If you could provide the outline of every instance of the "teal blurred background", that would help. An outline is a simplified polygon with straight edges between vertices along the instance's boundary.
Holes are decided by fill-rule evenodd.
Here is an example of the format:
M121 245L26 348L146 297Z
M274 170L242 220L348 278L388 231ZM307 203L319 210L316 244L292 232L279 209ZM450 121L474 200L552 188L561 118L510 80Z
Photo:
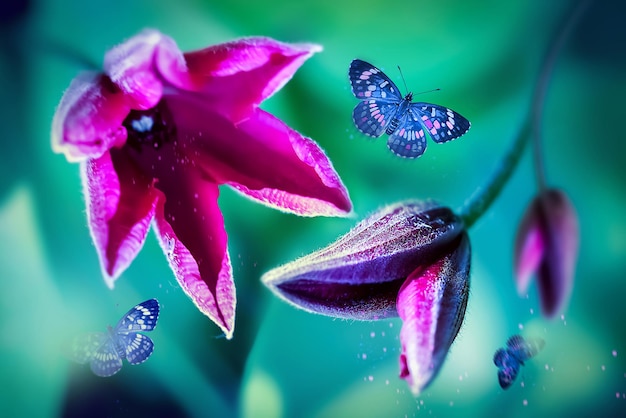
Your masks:
M512 247L518 221L536 190L529 149L500 198L470 232L473 247L472 286L465 323L437 380L417 399L398 377L400 321L352 322L305 314L273 297L258 279L265 271L328 244L377 207L407 198L434 198L456 208L485 183L518 130L527 111L540 60L572 1L343 1L148 1L10 0L3 3L0 49L0 238L0 416L7 417L107 416L272 417L561 416L615 416L626 413L626 259L624 98L626 94L625 6L618 2L592 2L559 57L547 96L543 134L549 184L565 189L578 211L581 225L581 247L573 295L564 316L548 322L540 316L535 284L524 299L517 296L512 275ZM245 36L264 35L284 41L308 41L322 44L325 51L308 60L290 83L262 106L324 147L351 194L357 216L351 219L301 218L262 207L223 187L220 199L226 222L238 296L235 336L230 342L220 337L218 328L199 312L179 288L151 232L141 253L111 291L105 285L87 226L78 166L51 152L49 131L55 106L81 66L54 46L59 45L101 65L105 51L148 26L172 36L185 51ZM402 87L396 67L401 65L409 89L415 92L441 88L418 99L450 106L473 121L469 134L444 146L430 142L424 157L408 162L390 155L383 139L372 141L359 134L350 121L355 100L350 93L346 71L351 60L358 57L381 67ZM63 352L69 339L78 333L104 330L135 304L155 296L163 306L158 327L151 334L156 347L151 359L138 367L127 365L112 378L96 378L87 367L70 363ZM492 354L512 333L544 337L547 347L525 366L517 383L506 392L499 388ZM25 5L21 13L8 13L12 4Z

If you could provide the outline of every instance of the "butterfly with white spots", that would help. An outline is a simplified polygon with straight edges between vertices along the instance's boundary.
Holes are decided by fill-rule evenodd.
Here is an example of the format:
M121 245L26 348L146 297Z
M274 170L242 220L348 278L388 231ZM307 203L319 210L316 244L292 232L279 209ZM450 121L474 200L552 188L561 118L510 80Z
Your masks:
M426 148L426 132L436 143L443 143L457 138L465 134L470 128L470 122L458 113L446 107L434 104L419 102L412 102L413 94L409 91L404 97L391 79L375 66L359 59L354 59L351 64L349 70L349 78L354 96L362 101L353 109L353 120L357 128L366 135L373 137L380 137L384 132L389 136L387 144L389 149L398 156L411 159L421 156Z
M525 361L535 356L545 345L545 340L538 338L525 340L521 335L513 335L507 340L506 347L498 349L495 353L493 359L494 363L498 368L498 378L500 386L505 390L513 383Z
M126 358L131 365L139 364L147 360L154 350L153 340L137 331L151 331L155 328L158 318L160 308L157 299L150 299L135 306L122 317L114 328L108 325L106 333L92 333L76 337L73 341L71 348L70 355L73 360L81 364L90 363L90 367L94 374L103 377L112 376L122 368L122 359Z

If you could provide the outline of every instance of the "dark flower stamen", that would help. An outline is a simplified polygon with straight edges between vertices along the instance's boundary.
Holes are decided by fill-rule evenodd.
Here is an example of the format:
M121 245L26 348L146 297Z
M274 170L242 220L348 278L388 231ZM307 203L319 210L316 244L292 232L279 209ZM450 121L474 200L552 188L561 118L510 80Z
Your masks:
M174 138L176 133L176 127L170 112L165 103L162 100L158 105L153 108L146 110L131 110L129 114L124 121L123 125L126 129L128 134L127 139L127 144L140 153L142 146L149 146L154 149L159 149L166 143Z

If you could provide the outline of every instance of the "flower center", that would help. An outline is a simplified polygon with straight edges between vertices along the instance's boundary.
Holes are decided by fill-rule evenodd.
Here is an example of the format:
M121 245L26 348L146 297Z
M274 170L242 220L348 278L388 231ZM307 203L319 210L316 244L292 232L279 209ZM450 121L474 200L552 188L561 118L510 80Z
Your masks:
M170 112L163 100L153 108L146 110L132 110L123 122L123 126L127 129L127 144L139 152L143 147L148 146L154 149L159 149L166 143L170 141L174 138L176 131L176 127Z

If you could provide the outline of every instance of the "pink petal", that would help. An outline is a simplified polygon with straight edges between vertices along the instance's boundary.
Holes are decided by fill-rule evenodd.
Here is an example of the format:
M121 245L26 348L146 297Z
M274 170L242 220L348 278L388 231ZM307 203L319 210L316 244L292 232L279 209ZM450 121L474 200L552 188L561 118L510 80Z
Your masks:
M83 184L86 197L88 223L99 257L104 276L108 286L112 288L115 280L128 266L143 246L155 209L158 193L151 185L152 179L145 176L134 167L120 151L113 150L113 156L108 152L98 159L90 159L81 165Z
M82 73L74 79L63 96L54 116L52 127L52 147L55 152L65 154L69 161L83 161L90 158L98 158L114 146L122 146L126 139L126 129L121 126L130 109L126 99L109 78L103 75L92 73Z
M522 296L526 294L532 275L536 272L539 265L544 254L546 243L542 231L538 215L536 202L529 207L522 220L516 237L514 258L516 282L518 294Z
M532 275L537 273L539 297L543 314L549 318L553 317L562 310L569 299L573 286L575 266L578 254L579 238L578 220L574 207L564 193L555 189L547 189L536 197L528 208L518 230L515 248L515 264L516 280L520 294L525 293Z
M181 73L168 71L166 66L160 66L163 76L176 86L189 90L201 90L210 96L206 104L219 100L218 110L235 122L242 120L264 100L272 95L289 81L300 66L314 53L322 50L321 46L313 44L292 44L282 43L269 38L258 37L243 39L213 46L200 50L184 54L189 70L189 75L193 81L193 86L189 85L186 76L181 77Z
M156 105L162 96L163 87L159 72L156 66L158 62L166 62L165 67L172 71L176 69L184 71L184 58L173 39L155 30L146 30L108 51L105 56L104 67L105 72L111 79L128 98L132 108L140 110L148 109Z
M538 285L542 311L546 317L551 318L561 312L569 300L573 288L575 268L578 255L579 241L579 228L577 214L566 194L558 190L550 189L540 195L541 210L545 220L545 237L547 244L545 253L538 271Z
M218 184L229 184L243 193L269 206L305 216L345 216L351 209L351 203L346 190L330 161L319 147L311 140L302 136L275 117L260 109L255 110L249 119L236 126L230 121L209 109L203 109L202 105L188 96L167 96L167 101L176 121L179 140L183 139L188 146L187 156Z
M232 338L234 327L236 298L231 265L227 247L227 238L222 215L217 204L219 191L218 186L193 175L196 171L188 170L187 177L183 174L178 177L172 176L171 180L160 180L156 186L163 191L166 197L165 204L158 207L156 217L156 229L162 247L181 287L193 301L199 309L220 327L228 339Z
M469 285L470 250L468 238L466 234L461 239L459 246L452 252L425 269L419 268L409 275L398 294L397 305L398 313L403 321L400 337L402 348L400 359L400 377L405 379L416 396L430 384L442 366L449 349L459 330L464 317L468 297Z

